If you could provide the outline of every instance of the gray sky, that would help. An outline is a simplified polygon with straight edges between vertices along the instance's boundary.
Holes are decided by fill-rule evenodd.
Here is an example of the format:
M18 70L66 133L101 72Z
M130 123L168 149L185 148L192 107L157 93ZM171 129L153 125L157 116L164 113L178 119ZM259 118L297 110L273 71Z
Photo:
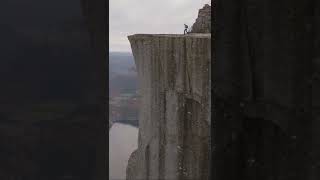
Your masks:
M184 23L188 24L190 28L195 21L198 14L198 10L204 6L204 4L211 4L209 0L110 0L109 3L109 51L116 51L131 52L130 44L126 36L139 33L154 34L162 33L183 34Z

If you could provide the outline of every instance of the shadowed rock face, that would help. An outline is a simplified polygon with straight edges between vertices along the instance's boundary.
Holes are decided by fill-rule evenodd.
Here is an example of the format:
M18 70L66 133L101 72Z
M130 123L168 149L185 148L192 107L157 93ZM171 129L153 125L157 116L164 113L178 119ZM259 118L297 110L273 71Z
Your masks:
M211 53L211 34L171 35L141 35L128 36L130 41L138 73L141 93L142 94L140 115L139 120L139 138L138 148L132 155L129 161L127 172L127 180L144 179L208 179L209 172L210 114L210 75Z
M211 6L207 4L203 7L203 8L199 10L198 16L195 23L193 24L191 33L211 33Z

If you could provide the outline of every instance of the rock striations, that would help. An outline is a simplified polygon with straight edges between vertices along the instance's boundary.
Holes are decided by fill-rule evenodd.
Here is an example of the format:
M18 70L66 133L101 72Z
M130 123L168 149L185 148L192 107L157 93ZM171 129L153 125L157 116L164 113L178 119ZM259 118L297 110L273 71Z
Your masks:
M211 33L211 6L207 4L203 7L203 8L199 10L198 17L196 20L197 21L193 24L191 33Z
M129 36L130 41L138 73L141 93L142 95L142 105L139 120L139 130L138 149L131 155L127 169L127 179L131 180L144 179L148 180L155 179L193 179L199 179L204 180L209 178L209 157L210 135L210 92L211 34L201 34L194 33L186 35L147 35L141 34Z

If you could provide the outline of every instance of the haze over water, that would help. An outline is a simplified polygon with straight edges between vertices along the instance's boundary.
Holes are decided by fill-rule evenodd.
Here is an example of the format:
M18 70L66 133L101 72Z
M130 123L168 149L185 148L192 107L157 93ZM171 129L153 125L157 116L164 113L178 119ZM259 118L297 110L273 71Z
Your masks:
M136 149L137 149L138 133L138 128L132 126L119 123L115 123L111 128L109 134L109 180L125 180L126 176L126 168L128 160L132 152Z

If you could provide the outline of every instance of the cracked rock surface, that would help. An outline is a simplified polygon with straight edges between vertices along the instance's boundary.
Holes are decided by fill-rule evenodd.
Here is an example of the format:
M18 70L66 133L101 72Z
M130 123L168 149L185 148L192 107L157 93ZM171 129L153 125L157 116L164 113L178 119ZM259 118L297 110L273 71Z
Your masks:
M198 17L192 27L192 33L211 33L211 6L207 4L203 7L203 8L199 10Z
M131 155L127 169L127 180L146 179L199 179L203 180L208 179L209 175L210 110L210 94L211 34L166 35L155 35L137 34L129 37L138 73L140 89L142 96L142 103L139 119L139 130L138 149Z

